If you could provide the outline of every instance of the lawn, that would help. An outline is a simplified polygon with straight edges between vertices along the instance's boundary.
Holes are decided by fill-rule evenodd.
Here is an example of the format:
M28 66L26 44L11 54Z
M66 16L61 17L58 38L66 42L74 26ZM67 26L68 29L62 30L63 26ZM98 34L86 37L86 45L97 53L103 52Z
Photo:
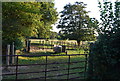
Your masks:
M24 54L29 55L51 55L47 57L49 58L48 59L47 61L49 64L47 66L47 76L53 76L55 77L50 77L47 79L66 79L67 77L67 75L62 76L62 74L67 74L68 72L68 67L69 67L67 63L68 63L68 59L69 57L67 56L50 56L53 55L63 55L66 53L59 53L55 54L52 50L50 51L48 51L44 50L40 52L22 53L18 53L21 55L26 55ZM38 73L23 74L19 74L18 76L18 79L24 79L35 78L44 77L45 75L45 68L46 66L44 65L33 65L31 64L45 64L46 62L46 60L45 56L33 57L27 57L19 56L18 64L22 65L29 64L30 64L33 66L19 66L18 71L18 72L22 73L29 72L40 72ZM79 55L77 56L70 56L70 61L71 63L70 64L69 73L73 73L77 72L76 74L70 74L69 78L70 76L70 78L79 77L81 76L81 78L84 78L84 73L78 73L78 72L82 72L86 69L84 68L85 66L85 62L73 63L71 62L83 61L85 61L85 56L83 55ZM74 54L78 54L80 53L80 49L79 51L77 50L66 50L68 51L68 55ZM15 77L15 75L11 75L13 76L8 76L2 77L5 79L14 79ZM12 72L13 74L15 71L15 67L9 67L9 68ZM83 53L85 52L81 50L81 53ZM63 64L58 64L58 63L62 63ZM51 64L52 63L54 64ZM71 69L72 68L74 69Z

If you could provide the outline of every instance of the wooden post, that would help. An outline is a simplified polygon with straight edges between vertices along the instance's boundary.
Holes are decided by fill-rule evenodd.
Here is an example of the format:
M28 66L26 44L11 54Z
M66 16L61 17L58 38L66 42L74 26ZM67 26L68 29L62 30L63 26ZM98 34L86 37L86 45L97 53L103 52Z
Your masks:
M67 42L68 50L69 48L69 42Z
M51 50L52 48L52 40L51 42Z
M6 64L8 67L10 59L10 56L7 55L10 55L10 45L7 45L7 51L6 56L7 54L6 59Z
M77 45L75 41L75 49L77 49Z
M94 58L95 58L93 53L90 51L92 50L90 50L88 62L88 79L92 79L94 76ZM91 48L94 44L92 42L89 47Z
M74 45L72 41L72 49L74 49Z
M44 42L43 40L41 46L43 51L44 47L43 46Z
M41 41L39 41L39 51L40 49Z
M45 41L43 39L43 51L44 49L44 43Z
M15 55L14 43L13 41L12 46L12 55ZM12 56L12 64L16 63L14 62L15 58L15 57L16 56Z
M26 50L29 54L30 50L30 43L31 41L30 40L26 40L26 46L27 50Z
M26 48L26 52L28 50L27 46L28 48L28 40L26 38L25 42Z

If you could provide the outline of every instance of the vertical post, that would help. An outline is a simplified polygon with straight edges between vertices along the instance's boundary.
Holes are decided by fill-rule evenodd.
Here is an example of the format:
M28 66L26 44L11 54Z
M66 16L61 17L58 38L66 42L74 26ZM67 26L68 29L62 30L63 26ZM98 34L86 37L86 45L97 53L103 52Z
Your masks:
M44 41L42 41L42 49L44 49Z
M69 50L69 41L67 44Z
M70 68L70 54L68 57L68 71L67 80L69 80L69 76Z
M46 55L46 59L45 70L45 81L46 81L47 75L47 57Z
M41 41L39 39L39 51L40 49Z
M86 77L87 67L87 54L85 54L85 68L84 79Z
M26 52L28 52L28 39L26 39L25 42L26 48Z
M65 52L66 54L67 56L67 51Z
M10 56L9 57L10 53L10 45L7 45L7 52L6 61L6 65L9 66Z
M93 54L91 50L89 50L88 63L88 79L92 79L94 76L94 68L95 70L94 64L94 60L95 56L94 58L94 52ZM91 47L89 48L93 47L94 44L92 43L91 42L89 47Z
M14 57L15 53L14 45L14 41L12 44L12 56L13 54L12 59L12 64L14 64L15 55Z
M16 61L16 81L17 81L18 77L18 56L17 54Z
M46 49L46 39L44 42L44 49Z
M72 49L74 49L74 45L72 41Z
M28 40L28 52L30 52L30 42L32 41Z
M47 49L49 49L49 41L47 41Z
M71 41L71 49L73 49L73 46Z
M77 45L75 41L75 49L77 49Z
M43 39L43 49L45 49L45 41Z
M52 40L51 42L51 50L52 48Z

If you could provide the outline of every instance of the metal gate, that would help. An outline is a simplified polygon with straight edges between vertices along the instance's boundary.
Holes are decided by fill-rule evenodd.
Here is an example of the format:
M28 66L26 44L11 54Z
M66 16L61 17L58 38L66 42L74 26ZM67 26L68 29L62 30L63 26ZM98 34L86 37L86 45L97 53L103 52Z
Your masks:
M49 79L59 79L60 76L64 78L60 78L61 79L68 79L66 80L73 79L84 79L86 78L87 64L87 60L88 54L71 54L69 55L5 55L3 56L10 57L15 57L16 61L16 63L11 65L7 65L6 67L14 67L14 72L2 73L2 75L0 75L1 76L3 76L3 81L4 79L4 77L10 76L14 76L14 78L11 78L17 80L21 79L21 78L21 76L26 76L27 77L23 78L22 79L27 80L42 79L46 80ZM20 64L19 61L20 57L40 57L40 58L44 57L44 61L43 63L25 64ZM20 68L26 66L26 70L28 68L32 71L28 72L25 72L25 70L22 72L20 72ZM61 57L61 60L57 62L56 60L51 62L50 61L49 59L51 58L55 58L58 59L56 58ZM28 77L25 75L28 75L30 74L30 76L35 75L36 72L38 76L39 75L39 77L26 78ZM32 67L38 67L36 66L43 67L42 69L38 69L38 72L36 68L36 71L32 70L35 68L32 69ZM66 59L62 61L63 58L64 58ZM39 74L40 72L42 74ZM41 59L40 61L42 61Z

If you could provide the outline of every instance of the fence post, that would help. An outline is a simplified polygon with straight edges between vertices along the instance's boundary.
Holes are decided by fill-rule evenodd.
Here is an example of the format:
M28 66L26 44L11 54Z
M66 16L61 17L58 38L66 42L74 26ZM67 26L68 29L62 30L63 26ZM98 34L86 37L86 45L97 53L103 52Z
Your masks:
M46 55L46 59L45 70L45 81L46 81L47 77L47 59L48 59Z
M7 54L6 59L6 64L8 67L10 59L10 58L9 54L10 56L10 45L7 45L7 52L6 56Z
M10 61L10 55L9 57L10 53L10 45L7 45L6 56L6 65L4 69L3 70L10 72L10 70L8 68Z
M85 70L84 79L86 77L87 67L87 54L85 54L85 61L86 59L85 64Z
M39 46L41 46L41 40L39 40ZM39 47L39 51L40 49L42 47Z
M90 49L88 61L88 79L90 79L91 80L94 76L94 61L93 61L95 57L94 56L94 55ZM92 42L89 47L90 47L90 48L94 46L94 44Z
M67 43L68 49L69 51L69 42Z
M74 43L72 41L72 49L74 49Z
M12 59L12 64L16 63L14 62L15 58L14 54L15 55L14 43L13 41L12 46L12 56L13 54Z
M45 49L45 41L43 39L43 49Z
M70 64L70 56L69 54L68 61L68 71L67 80L69 80L69 76Z
M27 51L29 54L30 50L30 42L32 41L27 40Z
M75 49L77 49L76 42L75 43Z
M53 48L53 44L51 40L51 50Z
M17 54L16 61L16 81L17 81L18 77L18 56Z

